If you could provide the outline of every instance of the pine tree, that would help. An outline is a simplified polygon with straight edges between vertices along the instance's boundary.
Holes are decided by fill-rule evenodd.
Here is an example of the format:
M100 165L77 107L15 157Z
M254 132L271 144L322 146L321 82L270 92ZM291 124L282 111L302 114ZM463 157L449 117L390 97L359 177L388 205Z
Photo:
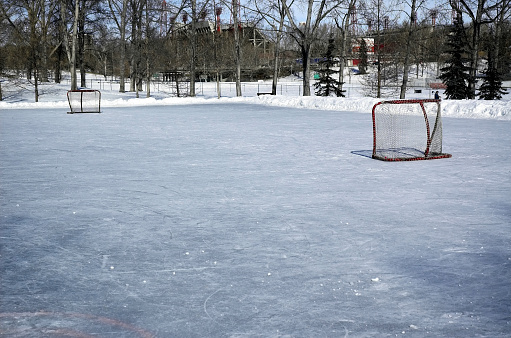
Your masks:
M318 71L319 75L319 79L314 85L316 90L315 92L317 96L330 96L332 95L340 97L344 97L344 93L345 91L341 89L343 82L340 82L334 78L334 75L338 73L338 71L333 69L334 63L334 39L330 37L327 51L323 60L319 62L320 70Z
M366 40L362 38L360 41L360 48L358 53L359 59L359 63L358 67L359 71L359 74L363 74L362 75L367 73L368 61L368 49L367 45Z
M468 72L469 68L465 65L469 60L464 56L467 54L466 47L466 37L464 28L462 18L458 17L454 22L449 35L447 45L448 48L446 52L450 55L449 59L446 61L447 66L441 69L442 72L440 78L446 86L445 94L447 99L465 99L470 97L470 92L468 84L470 80L470 77Z
M508 94L507 93L502 86L502 81L499 73L496 66L494 58L495 38L490 37L489 41L488 50L488 58L487 69L484 71L485 77L483 82L479 89L479 94L478 92L479 99L490 100L500 100L504 94Z

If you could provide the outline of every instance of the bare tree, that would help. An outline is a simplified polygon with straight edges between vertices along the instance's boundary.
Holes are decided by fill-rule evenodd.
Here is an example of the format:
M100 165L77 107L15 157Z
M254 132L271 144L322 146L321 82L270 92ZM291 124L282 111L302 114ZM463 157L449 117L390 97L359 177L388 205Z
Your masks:
M196 86L197 67L198 53L198 38L197 27L199 19L199 15L202 15L206 13L206 9L209 4L208 0L198 5L197 0L188 0L191 20L189 28L186 32L190 43L191 54L190 61L190 96L194 97L196 94L195 88ZM186 6L186 1L183 5Z
M77 86L76 59L77 37L78 20L79 16L79 1L75 0L74 13L74 19L72 22L71 38L72 36L71 48L69 48L68 34L67 25L66 15L67 11L65 0L61 0L61 13L64 35L63 33L64 43L68 59L71 76L71 90L75 90L79 87Z
M149 52L150 28L150 17L149 12L150 12L148 0L144 0L146 1L146 7L147 9L145 13L145 37L144 44L146 63L146 97L150 97L151 93L150 87L151 83L151 68Z
M347 51L348 32L349 32L350 25L355 24L349 21L356 8L357 0L349 0L347 10L345 14L342 13L342 11L338 11L335 18L335 22L337 27L340 32L340 37L341 41L340 46L339 74L340 91L344 83L344 69L346 65ZM339 17L343 18L339 21Z
M409 75L409 66L410 62L411 46L414 32L416 27L417 21L417 0L411 0L410 10L410 18L407 37L403 63L403 72L402 83L400 91L400 99L405 99L408 79Z
M87 48L92 48L89 44L92 40L91 27L94 23L98 25L101 20L99 13L101 13L101 8L102 0L77 0L79 3L79 13L77 29L77 39L78 43L77 50L77 67L80 71L80 87L86 87L86 58Z
M137 99L139 96L139 92L142 88L141 64L142 60L142 27L143 15L145 7L145 0L130 0L130 12L129 10L131 27L130 47L130 91L135 92Z
M272 90L272 95L276 95L278 80L280 63L281 43L284 33L286 13L282 0L270 0L267 2L260 3L258 0L254 1L254 5L257 10L257 12L270 27L271 33L274 37L273 63Z
M453 9L457 11L466 13L470 18L472 20L471 25L470 61L470 68L469 73L470 79L469 83L470 99L474 99L476 94L476 77L479 60L479 53L480 41L481 27L486 24L491 23L494 19L490 17L490 12L499 5L500 0L450 0ZM459 7L456 1L459 1Z
M497 40L495 44L494 57L494 61L498 72L502 74L504 71L505 66L504 64L506 60L509 64L509 59L504 58L504 53L506 52L506 48L502 42L504 34L504 27L507 21L509 24L509 20L511 16L511 0L502 0L498 2L495 8L495 36Z
M11 21L9 17L9 7L4 4L0 2L0 39L4 41L8 41L9 35L8 31L13 28L11 26ZM0 54L0 76L3 76L5 74L3 73L5 66L6 56L3 50ZM2 87L1 85L2 81L0 81L0 101L3 101Z
M398 13L394 13L392 7L393 5L391 1L384 2L383 0L368 0L362 6L362 14L365 20L370 21L373 26L372 31L374 38L374 49L376 68L376 79L369 81L371 82L371 86L376 88L376 97L378 98L382 97L382 89L383 83L386 79L386 74L388 60L387 45L389 39L390 25L396 20L395 15Z
M239 0L231 0L230 2L227 0L221 0L231 12L233 25L234 43L233 47L235 68L236 96L242 96L241 83L241 60L242 62L241 47L240 34L241 24L239 21L240 15Z
M307 0L306 5L306 22L299 22L297 16L293 14L295 8L300 3L296 0L282 0L283 4L291 30L291 35L299 46L302 58L303 82L303 96L310 96L310 63L311 49L313 44L318 38L317 33L321 24L341 3L341 1L335 0L323 0L317 1L311 0Z
M40 0L42 1L39 1L40 5L40 11L38 17L38 23L40 31L40 42L41 46L40 59L40 78L42 82L48 82L48 69L49 47L49 29L50 29L52 20L55 14L56 2Z
M126 38L127 13L128 5L128 0L108 0L111 16L115 23L120 35L120 44L119 53L120 57L119 61L120 81L120 87L119 92L125 92L125 70L126 52L126 48L125 44Z
M56 3L48 0L37 0L15 1L0 1L0 14L5 21L9 24L22 46L27 47L29 52L27 62L27 79L34 79L34 91L35 101L38 102L39 98L39 81L48 82L48 38L51 19L55 13Z

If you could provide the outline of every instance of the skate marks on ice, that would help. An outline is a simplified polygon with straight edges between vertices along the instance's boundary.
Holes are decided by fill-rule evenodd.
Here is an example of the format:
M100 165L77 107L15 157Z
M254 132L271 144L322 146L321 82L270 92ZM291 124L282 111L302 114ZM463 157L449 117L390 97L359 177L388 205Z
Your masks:
M0 311L18 316L1 319L13 330L24 330L24 321L32 321L38 336L47 328L91 336L119 332L119 336L140 336L138 327L162 337L211 336L395 336L405 332L417 336L489 335L507 338L509 331L509 210L504 204L509 194L508 166L509 123L456 120L445 124L462 134L445 140L459 153L452 161L390 165L351 155L350 150L367 148L371 133L365 132L366 116L273 108L265 114L248 105L231 106L219 105L204 111L191 107L129 109L75 119L38 111L2 115L2 177L0 246L2 263ZM130 328L98 319L105 317L129 324ZM491 156L483 161L470 157L473 153ZM90 313L90 319L69 317L77 313ZM47 321L64 322L60 327L50 327ZM465 133L474 143L462 142ZM498 141L487 137L498 133Z
M151 338L155 337L151 332L121 321L109 318L87 314L75 313L64 313L40 311L36 312L0 313L0 336L10 337L91 337L108 333L114 336L146 338Z

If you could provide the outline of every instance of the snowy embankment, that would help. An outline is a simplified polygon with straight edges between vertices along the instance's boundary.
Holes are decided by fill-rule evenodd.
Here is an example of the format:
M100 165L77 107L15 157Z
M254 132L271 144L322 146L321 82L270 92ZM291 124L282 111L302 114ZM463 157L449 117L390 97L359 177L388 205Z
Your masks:
M89 74L91 89L99 89L101 93L101 108L120 107L155 106L163 106L196 104L241 103L260 104L279 107L300 108L334 111L345 111L365 113L371 113L374 104L383 100L390 100L390 98L378 99L365 96L363 88L358 82L358 78L353 78L353 83L347 84L346 98L310 96L306 97L302 96L301 82L293 78L283 79L279 84L276 96L267 95L257 96L258 92L271 92L271 82L242 82L242 97L235 97L235 83L222 83L221 98L217 99L216 84L212 82L198 83L196 91L197 97L173 97L168 84L160 83L153 83L151 89L151 97L147 98L145 92L140 92L140 97L136 99L136 94L132 92L119 93L119 83L105 81L101 76ZM39 102L35 103L33 91L30 84L24 82L22 87L9 81L4 81L2 85L4 101L0 101L0 110L9 109L64 109L68 108L66 93L69 88L69 83L56 84L52 83L39 85ZM501 101L467 100L442 100L442 108L444 117L511 120L511 93L507 93ZM410 99L431 98L432 93L429 89L423 88L417 92L410 88L406 95ZM511 83L505 83L508 88ZM443 97L443 91L439 93Z
M287 98L266 96L261 98L262 102L270 105L317 109L326 110L352 111L357 112L370 113L374 104L382 100L373 98L329 98L307 97L289 97ZM511 101L491 101L469 100L460 101L458 100L446 100L442 101L443 115L445 117L475 118L511 120Z
M382 99L362 97L350 98L319 97L273 96L265 95L258 97L223 97L219 99L212 97L180 98L129 98L103 99L101 103L103 108L112 107L122 107L197 104L234 103L246 103L261 104L273 106L325 110L350 111L364 113L370 113L373 105ZM454 100L442 100L443 117L511 120L511 101ZM0 102L0 109L65 108L69 107L67 101L59 100L43 102Z

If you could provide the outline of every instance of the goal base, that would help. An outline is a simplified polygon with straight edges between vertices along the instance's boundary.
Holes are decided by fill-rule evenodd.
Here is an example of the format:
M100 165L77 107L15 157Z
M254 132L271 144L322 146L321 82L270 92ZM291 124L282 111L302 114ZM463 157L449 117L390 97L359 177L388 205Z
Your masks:
M453 155L446 153L431 153L426 155L421 151L417 149L411 148L401 148L397 149L396 148L392 149L378 149L374 154L373 152L372 158L377 160L393 162L400 161L407 161L430 160L434 159L449 158Z
M95 113L98 114L102 112L100 111L73 111L75 112L71 111L68 111L67 114L83 114L81 113L87 114L91 114Z

